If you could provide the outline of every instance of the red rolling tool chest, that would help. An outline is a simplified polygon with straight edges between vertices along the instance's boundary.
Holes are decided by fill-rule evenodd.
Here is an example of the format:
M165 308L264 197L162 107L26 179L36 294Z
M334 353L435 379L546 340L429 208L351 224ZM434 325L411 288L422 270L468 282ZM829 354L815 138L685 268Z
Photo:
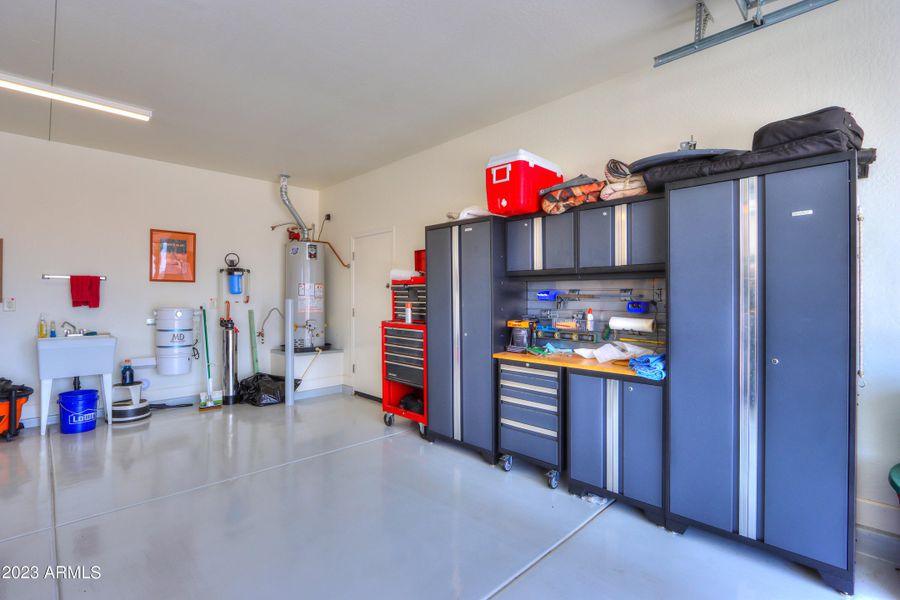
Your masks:
M424 436L427 423L427 368L426 295L425 277L415 277L407 280L395 280L391 281L392 293L392 320L382 321L382 375L383 379L382 402L385 425L393 425L395 414L419 423L420 434ZM407 304L412 312L412 323L405 323Z

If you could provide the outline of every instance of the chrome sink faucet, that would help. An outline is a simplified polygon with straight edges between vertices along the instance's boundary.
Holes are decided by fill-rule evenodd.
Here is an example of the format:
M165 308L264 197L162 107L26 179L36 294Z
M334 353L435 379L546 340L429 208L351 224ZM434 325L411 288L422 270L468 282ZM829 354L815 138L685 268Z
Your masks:
M70 321L65 321L60 325L60 329L64 331L64 336L67 337L72 334L76 334L78 330Z

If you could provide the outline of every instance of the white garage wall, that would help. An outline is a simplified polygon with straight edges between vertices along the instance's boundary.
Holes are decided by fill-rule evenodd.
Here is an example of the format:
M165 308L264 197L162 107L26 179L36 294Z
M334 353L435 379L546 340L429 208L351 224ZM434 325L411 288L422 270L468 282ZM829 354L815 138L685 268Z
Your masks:
M609 81L321 191L321 212L334 215L326 236L347 256L352 235L395 225L397 233L395 267L412 268L412 250L424 247L424 225L442 221L446 212L484 203L483 165L489 155L523 147L559 163L569 177L582 172L600 177L608 157L630 160L674 148L693 133L703 147L748 148L754 130L764 123L835 104L849 107L867 132L866 143L880 151L870 179L860 182L859 193L865 217L864 252L865 387L861 390L859 412L859 522L900 534L900 509L886 479L890 466L900 460L900 372L891 354L900 333L900 317L894 307L900 288L894 269L900 248L897 226L900 161L900 124L895 107L900 81L900 46L895 35L900 28L900 11L895 0L860 0L841 2L653 71L648 55L647 68ZM349 343L350 309L350 276L329 261L329 288L330 341L343 348Z
M241 334L239 340L239 375L250 375L249 328L246 321L247 308L255 308L258 326L270 306L281 306L284 230L272 232L268 226L291 219L279 199L277 181L269 182L19 136L0 132L0 238L4 239L4 296L16 298L16 312L0 312L0 376L38 388L35 340L40 313L60 324L67 319L79 327L110 332L118 338L117 361L130 356L153 355L153 328L144 324L154 308L169 306L198 307L217 295L217 274L227 252L239 253L242 266L252 269L251 303L233 310ZM197 236L197 283L150 283L148 269L150 228L196 232ZM154 369L137 371L137 378L150 377L151 385L145 396L152 400L182 397L205 390L205 368L201 359L186 376L162 377ZM101 284L101 308L71 307L68 281L42 281L41 274L105 274L109 279ZM311 223L318 221L318 192L294 187L289 191L300 214ZM269 349L283 341L281 322L275 314L267 325L267 344L259 353L261 370L269 370ZM222 352L215 311L210 318L211 352L217 357ZM28 419L40 414L37 393L27 405L23 416ZM53 393L71 389L69 381L58 381ZM82 380L84 388L100 385L94 377Z

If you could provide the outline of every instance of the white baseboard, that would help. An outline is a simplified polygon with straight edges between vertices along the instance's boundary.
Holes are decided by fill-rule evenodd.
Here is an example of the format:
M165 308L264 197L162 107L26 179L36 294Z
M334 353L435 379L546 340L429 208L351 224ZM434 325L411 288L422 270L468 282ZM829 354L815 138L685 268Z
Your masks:
M892 505L862 498L857 498L857 524L872 529L889 533L893 535L900 536L900 503Z

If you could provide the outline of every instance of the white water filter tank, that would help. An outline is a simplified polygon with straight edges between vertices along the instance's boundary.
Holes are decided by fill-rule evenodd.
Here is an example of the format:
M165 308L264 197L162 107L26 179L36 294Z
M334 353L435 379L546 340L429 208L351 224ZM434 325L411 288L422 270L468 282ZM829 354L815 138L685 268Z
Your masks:
M156 326L156 348L157 370L162 375L180 375L189 373L191 369L191 360L194 343L194 310L189 308L162 308L154 311Z
M325 343L325 291L324 244L312 241L290 241L286 244L285 267L285 296L294 300L294 342L295 350L301 352L323 347Z

